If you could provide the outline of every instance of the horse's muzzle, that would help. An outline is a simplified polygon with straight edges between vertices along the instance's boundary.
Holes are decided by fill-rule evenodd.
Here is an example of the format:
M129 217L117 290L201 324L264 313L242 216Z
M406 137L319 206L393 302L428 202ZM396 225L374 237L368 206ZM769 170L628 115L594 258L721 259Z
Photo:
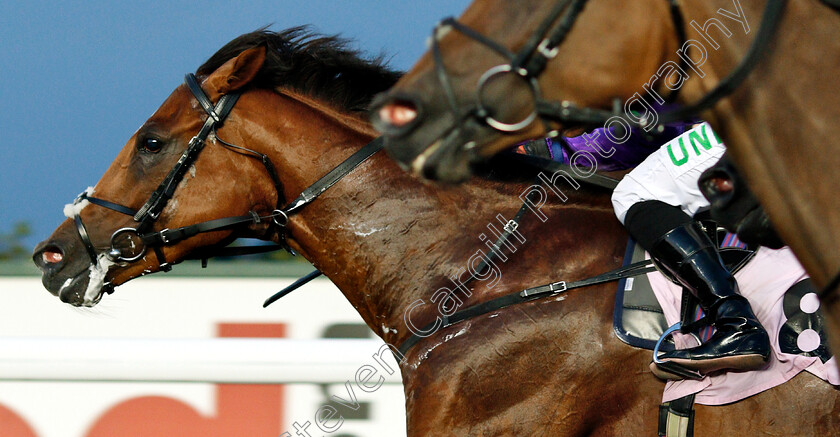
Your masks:
M65 223L48 239L38 244L33 253L33 261L42 273L42 284L52 294L59 297L63 302L76 306L91 305L85 302L85 293L90 280L90 262L80 240L73 233L65 231L69 228L69 223Z

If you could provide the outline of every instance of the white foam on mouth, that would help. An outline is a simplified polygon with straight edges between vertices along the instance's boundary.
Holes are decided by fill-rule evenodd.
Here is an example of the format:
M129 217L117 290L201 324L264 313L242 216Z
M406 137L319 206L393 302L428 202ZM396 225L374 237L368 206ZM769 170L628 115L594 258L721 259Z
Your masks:
M100 300L107 273L111 266L115 265L115 262L108 259L104 253L98 256L96 264L90 266L89 280L82 305L88 307L94 306Z
M442 145L443 141L439 139L432 144L427 149L417 156L410 166L412 172L417 175L421 175L424 166L427 159L439 149Z
M72 278L67 278L60 288L58 292L59 297L65 289L71 284L72 280Z
M63 212L66 217L72 219L84 209L84 208L91 203L86 199L76 204L66 204L64 207ZM84 191L88 196L92 196L94 192L94 187L89 187Z

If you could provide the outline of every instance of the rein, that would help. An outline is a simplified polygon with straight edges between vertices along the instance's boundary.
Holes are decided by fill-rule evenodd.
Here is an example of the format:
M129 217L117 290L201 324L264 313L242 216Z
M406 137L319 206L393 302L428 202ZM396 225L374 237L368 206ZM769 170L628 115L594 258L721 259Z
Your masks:
M512 305L538 300L544 297L558 295L573 289L594 285L611 282L652 272L657 270L651 260L645 260L601 274L597 276L577 281L559 281L527 289L495 298L486 302L468 307L451 315L442 315L439 320L431 322L418 331L431 333L424 335L420 335L411 330L412 335L401 344L398 349L403 356L419 341L439 331L469 319L508 307Z
M436 26L432 36L432 52L435 71L455 119L463 123L470 119L478 120L494 129L504 133L516 132L530 126L537 118L541 119L547 132L551 122L585 125L602 125L616 116L633 126L649 130L667 123L689 119L710 108L736 90L755 67L777 29L786 1L782 0L768 0L762 18L759 30L746 55L738 66L712 90L695 102L679 108L663 111L657 121L646 119L638 121L631 119L620 110L620 99L616 99L611 111L595 108L580 107L567 100L547 101L542 98L537 80L544 71L548 62L555 58L563 42L589 0L560 0L540 25L519 53L514 53L491 39L460 23L452 17L444 19ZM459 105L444 65L439 43L445 33L443 29L453 29L506 58L509 62L488 69L479 79L476 92L476 101L472 107L464 108ZM534 101L534 110L522 120L510 123L495 119L490 111L484 107L481 96L490 79L503 74L513 74L529 85ZM672 19L680 47L684 46L686 39L685 26L681 10L676 0L668 0ZM667 101L674 100L679 89L669 94ZM686 61L680 58L680 67L685 71Z

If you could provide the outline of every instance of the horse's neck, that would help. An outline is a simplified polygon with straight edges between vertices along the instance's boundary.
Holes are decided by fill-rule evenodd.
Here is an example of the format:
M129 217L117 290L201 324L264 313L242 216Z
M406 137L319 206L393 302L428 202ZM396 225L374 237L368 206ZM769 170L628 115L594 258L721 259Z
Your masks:
M433 295L443 288L454 290L458 285L449 278L455 275L463 281L469 277L469 259L480 250L489 254L487 244L495 241L506 220L512 219L523 203L518 196L528 187L483 182L457 187L440 187L421 184L409 177L382 153L373 158L336 186L308 210L301 213L309 239L299 240L308 258L338 286L374 331L389 343L399 346L410 334L406 322L406 310L420 299L424 304L411 313L411 319L418 328L434 320L439 311ZM509 238L515 252L504 250L506 261L496 259L498 279L466 282L469 295L459 294L464 307L528 287L559 279L577 279L603 271L611 263L615 263L623 248L616 249L615 236L621 233L608 202L603 197L596 202L556 202L542 210L550 219L544 223L529 210L521 220L520 237Z
M349 113L338 110L333 106L324 103L315 98L287 89L278 89L277 92L298 102L332 120L344 128L358 134L370 137L378 136L378 134L367 120L367 114Z
M295 216L290 225L291 243L334 282L373 330L387 342L397 346L411 335L406 324L406 311L420 299L424 303L410 314L415 326L421 327L440 315L432 296L443 288L457 288L450 277L455 275L464 282L469 276L469 259L481 250L486 254L506 220L512 219L522 205L521 197L530 184L477 181L457 187L444 187L421 183L409 176L382 152L356 169ZM569 198L565 203L550 190L545 190L549 197L541 209L545 221L529 209L522 218L518 236L510 239L511 244L496 261L497 278L467 281L468 292L459 295L465 307L529 287L560 279L574 280L600 273L619 264L624 245L619 242L624 236L605 193L577 192L570 187L561 187ZM288 195L292 197L371 139L359 125L359 118L341 114L337 117L297 98L300 103L318 111L301 115L312 128L298 147L287 149L278 161L288 161L287 171L297 172L296 176L289 175Z

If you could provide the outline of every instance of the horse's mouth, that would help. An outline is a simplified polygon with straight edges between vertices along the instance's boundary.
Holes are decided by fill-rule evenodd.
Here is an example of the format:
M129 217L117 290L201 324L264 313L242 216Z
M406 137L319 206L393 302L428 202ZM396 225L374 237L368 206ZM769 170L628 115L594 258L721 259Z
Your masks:
M455 128L442 138L436 140L412 160L409 166L411 173L424 179L451 184L463 183L473 175L472 165L479 160L475 153L475 142L466 140L462 129Z
M61 301L77 307L93 307L100 301L104 293L113 290L113 286L106 278L110 269L114 264L101 253L95 264L70 263L65 266L61 263L51 264L46 261L50 257L43 254L51 252L43 250L37 250L34 256L37 265L42 272L42 282L45 288L52 294L59 297ZM44 258L43 262L38 258Z
M74 277L66 279L57 292L50 291L57 295L61 301L77 307L94 307L101 299L105 290L105 284L99 285L97 289L90 290L92 285L96 287L95 283L92 284L91 275L89 270L84 270Z

